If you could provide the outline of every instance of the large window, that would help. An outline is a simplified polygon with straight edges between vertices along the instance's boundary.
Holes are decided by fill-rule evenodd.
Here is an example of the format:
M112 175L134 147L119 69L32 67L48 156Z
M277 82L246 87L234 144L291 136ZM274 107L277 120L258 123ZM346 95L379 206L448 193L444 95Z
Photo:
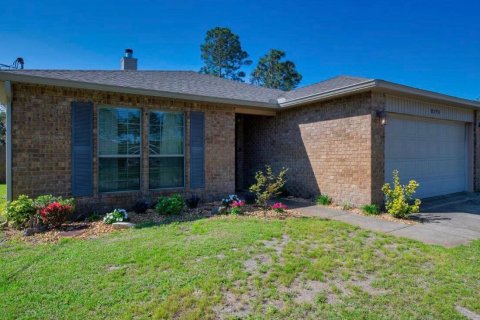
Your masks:
M99 192L108 192L134 190L140 190L141 126L141 114L140 109L104 107L100 107L99 112L99 186Z
M184 113L169 112L151 111L149 118L149 189L174 188L184 186Z

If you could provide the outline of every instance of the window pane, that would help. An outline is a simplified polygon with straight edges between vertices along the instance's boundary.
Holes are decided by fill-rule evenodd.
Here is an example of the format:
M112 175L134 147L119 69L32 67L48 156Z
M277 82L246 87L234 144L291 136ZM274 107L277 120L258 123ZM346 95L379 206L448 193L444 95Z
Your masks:
M168 188L179 187L183 187L184 183L184 157L150 157L149 162L149 184L150 189Z
M99 158L99 188L100 192L133 190L140 190L140 158Z
M99 115L99 155L140 155L141 147L141 131L140 110L123 108L100 108Z
M150 114L149 150L151 155L183 155L184 151L183 149L184 141L184 113L160 112L151 112Z

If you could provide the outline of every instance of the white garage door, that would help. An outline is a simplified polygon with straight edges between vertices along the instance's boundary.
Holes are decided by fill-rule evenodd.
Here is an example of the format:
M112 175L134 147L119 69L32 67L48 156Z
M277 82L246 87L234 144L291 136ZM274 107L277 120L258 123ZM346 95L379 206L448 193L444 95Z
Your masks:
M421 198L465 191L467 186L466 179L467 174L466 155L467 149L465 123L456 121L449 121L389 114L387 124L385 128L385 178L387 182L391 182L391 176L394 169L399 171L402 184L406 184L409 179L415 179L420 185L415 196Z

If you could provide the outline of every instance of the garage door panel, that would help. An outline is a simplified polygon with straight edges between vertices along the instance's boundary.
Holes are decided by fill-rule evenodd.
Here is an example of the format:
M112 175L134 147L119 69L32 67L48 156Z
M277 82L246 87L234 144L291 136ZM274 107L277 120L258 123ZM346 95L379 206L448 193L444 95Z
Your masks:
M426 197L463 191L466 189L466 146L465 123L452 121L436 120L416 117L393 115L389 115L389 121L385 128L385 177L387 182L391 182L391 174L394 169L398 170L403 184L407 183L409 179L414 179L420 183L420 187L417 192L417 197Z

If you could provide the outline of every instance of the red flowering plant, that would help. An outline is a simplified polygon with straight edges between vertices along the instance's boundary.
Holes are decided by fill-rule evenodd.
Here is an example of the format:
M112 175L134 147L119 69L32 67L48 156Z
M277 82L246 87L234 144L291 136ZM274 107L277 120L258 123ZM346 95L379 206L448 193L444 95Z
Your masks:
M39 212L40 217L44 223L44 224L49 225L55 227L60 227L74 211L74 206L68 203L63 203L55 201L55 202L50 203Z
M242 214L243 212L243 208L245 205L245 201L241 200L235 200L230 203L231 210L230 208L230 213L234 215Z
M272 209L276 212L280 214L285 212L284 211L288 208L285 204L284 204L280 202L276 202L272 207Z

